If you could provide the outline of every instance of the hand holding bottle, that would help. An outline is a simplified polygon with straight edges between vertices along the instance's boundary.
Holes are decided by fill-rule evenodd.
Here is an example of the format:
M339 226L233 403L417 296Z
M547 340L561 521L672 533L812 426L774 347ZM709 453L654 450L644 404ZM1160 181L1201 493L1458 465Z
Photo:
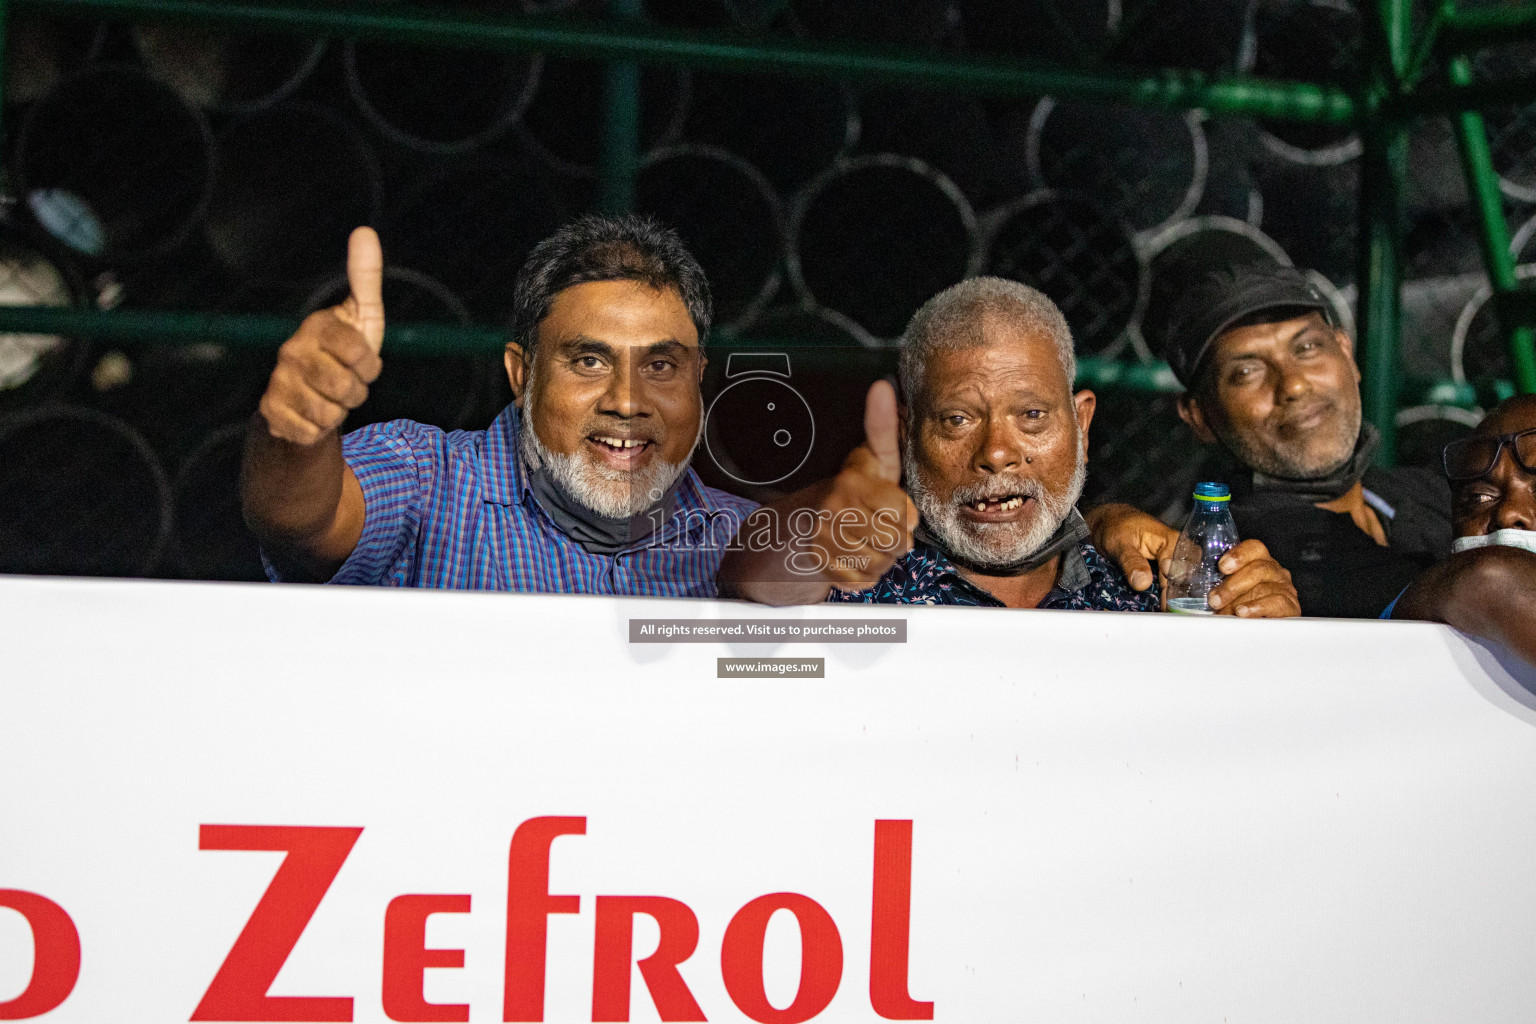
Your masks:
M1240 541L1230 511L1230 490L1220 483L1199 483L1194 492L1195 505L1177 541L1166 569L1165 604L1168 611L1190 614L1230 614L1241 617L1287 617L1301 614L1297 597L1289 572L1272 559L1264 545L1256 540Z

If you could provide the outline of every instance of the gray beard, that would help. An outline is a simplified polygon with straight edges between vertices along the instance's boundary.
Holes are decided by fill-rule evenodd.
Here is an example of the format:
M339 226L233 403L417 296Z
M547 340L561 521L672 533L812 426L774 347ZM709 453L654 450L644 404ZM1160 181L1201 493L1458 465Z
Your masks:
M928 485L912 453L916 444L909 443L903 456L909 494L931 531L955 554L976 565L1004 567L1026 560L1046 545L1075 506L1086 481L1086 462L1083 441L1079 434L1077 467L1065 490L1051 495L1037 480L1011 475L1000 476L985 484L969 484L956 489L947 502L939 498ZM1037 509L1029 520L1017 523L977 524L961 517L960 506L1002 493L1016 493L1036 499Z
M1362 409L1357 405L1352 414L1341 417L1329 451L1319 457L1309 460L1299 454L1294 455L1282 450L1255 447L1236 434L1226 430L1217 432L1218 440L1246 466L1266 476L1291 480L1311 480L1329 476L1344 466L1353 455L1359 438L1363 416Z
M656 456L644 469L636 471L615 470L592 462L581 454L563 455L552 452L539 439L533 425L534 391L531 375L527 382L519 435L519 446L522 457L530 469L542 469L572 499L600 516L612 519L629 519L644 512L657 502L688 468L693 450L679 463L670 463ZM702 423L694 444L695 449L702 435Z

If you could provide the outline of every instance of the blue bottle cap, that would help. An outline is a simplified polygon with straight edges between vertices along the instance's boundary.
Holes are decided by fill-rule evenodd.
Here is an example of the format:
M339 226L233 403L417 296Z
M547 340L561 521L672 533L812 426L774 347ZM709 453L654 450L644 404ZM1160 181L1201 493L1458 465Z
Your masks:
M1230 500L1230 490L1227 485L1216 482L1201 482L1196 485L1193 496L1197 500L1201 501L1218 502Z

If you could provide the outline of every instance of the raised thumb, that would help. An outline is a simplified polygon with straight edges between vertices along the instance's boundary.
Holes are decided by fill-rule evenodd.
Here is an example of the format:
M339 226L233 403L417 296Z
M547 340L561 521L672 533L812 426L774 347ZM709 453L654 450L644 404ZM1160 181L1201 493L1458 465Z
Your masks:
M382 299L383 256L378 236L372 227L360 226L351 233L348 244L347 273L350 291L350 301L357 319L357 326L376 353L381 348L385 325L384 305Z
M899 423L895 390L889 382L881 380L872 384L867 394L864 421L866 444L876 458L879 476L892 483L899 483L901 475L901 459L898 443Z

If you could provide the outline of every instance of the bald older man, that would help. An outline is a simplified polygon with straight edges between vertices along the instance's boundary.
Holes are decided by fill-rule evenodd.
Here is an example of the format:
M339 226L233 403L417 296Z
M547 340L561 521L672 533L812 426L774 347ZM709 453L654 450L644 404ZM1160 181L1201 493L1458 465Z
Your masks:
M1389 617L1444 622L1464 632L1500 643L1536 666L1536 396L1522 395L1503 402L1487 415L1472 436L1446 445L1442 464L1453 489L1452 514L1456 537L1451 555L1410 584L1387 611Z
M1023 284L998 278L973 278L936 295L916 314L901 341L902 402L885 383L872 388L866 416L867 443L853 453L839 477L754 513L741 532L746 544L721 562L721 591L776 604L831 601L1155 612L1161 604L1156 585L1133 590L1119 566L1099 553L1076 506L1086 476L1088 430L1097 401L1092 391L1071 391L1076 369L1070 329L1049 298ZM1295 616L1300 609L1288 574L1257 541L1245 541L1224 556L1221 567L1227 578L1213 593L1212 605L1222 612L1248 617ZM774 528L788 533L775 544Z

